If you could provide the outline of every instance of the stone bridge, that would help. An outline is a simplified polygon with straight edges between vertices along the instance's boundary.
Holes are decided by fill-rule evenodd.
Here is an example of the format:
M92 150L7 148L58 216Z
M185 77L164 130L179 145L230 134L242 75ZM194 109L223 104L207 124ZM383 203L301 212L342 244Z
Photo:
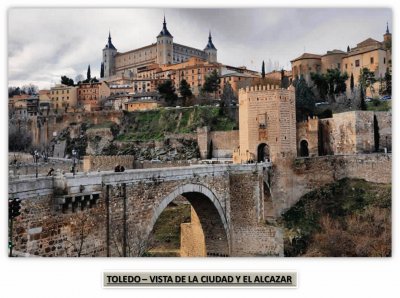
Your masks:
M56 177L28 177L10 178L9 187L10 197L16 197L22 200L22 214L14 222L14 242L16 251L26 254L45 256L141 256L146 250L147 241L156 221L168 204L178 197L184 197L190 202L203 230L207 256L283 256L283 237L281 229L267 224L267 220L276 218L298 201L302 195L323 185L345 177L364 179L368 181L383 183L391 183L391 154L369 154L367 155L331 156L277 160L271 168L269 164L246 164L208 165L173 168L129 170L122 173L106 172L93 172L77 175L57 173Z
M251 165L208 165L172 168L137 170L129 170L122 173L108 172L94 172L76 175L59 173L54 177L44 177L40 178L22 177L10 180L9 191L11 197L17 197L22 200L22 215L14 222L16 251L44 256L140 256L146 249L146 243L156 221L168 204L181 195L188 200L199 218L204 234L207 256L240 256L263 255L282 256L283 252L282 238L279 229L265 224L264 211L263 178L267 171L269 164Z

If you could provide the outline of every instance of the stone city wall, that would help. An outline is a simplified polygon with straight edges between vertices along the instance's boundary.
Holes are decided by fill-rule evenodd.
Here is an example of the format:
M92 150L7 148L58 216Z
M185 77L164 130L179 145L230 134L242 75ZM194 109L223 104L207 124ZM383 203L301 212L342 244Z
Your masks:
M309 156L318 156L318 125L319 121L317 117L311 118L310 117L305 121L296 123L297 135L297 155L300 156L301 154L301 143L303 140L307 142L308 146Z
M322 155L336 155L362 153L371 153L376 151L375 145L375 137L379 138L378 151L383 151L384 148L388 148L388 151L391 151L392 134L391 127L392 116L390 112L358 111L352 111L343 113L333 114L332 118L319 120L319 124L320 150Z
M210 131L210 142L212 142L212 158L232 158L233 149L239 147L239 130L234 130L230 131Z
M391 184L392 170L392 158L391 154L376 154L341 155L304 158L299 158L292 160L280 160L274 164L271 184L272 192L272 199L276 215L278 216L290 208L305 194L313 190L338 180L345 178L363 179L369 182Z
M126 155L104 156L98 156L88 155L83 157L83 172L98 171L107 171L114 170L117 165L124 166L125 170L134 168L134 155Z
M74 112L57 115L39 116L31 117L25 121L27 123L18 123L18 125L26 125L32 134L32 145L47 145L53 137L69 126L76 126L76 124L86 123L95 124L101 124L107 122L113 122L117 124L120 124L123 117L123 111L99 111L87 112L78 111ZM18 120L11 120L11 122L15 122Z
M392 113L390 112L375 112L375 115L379 132L379 146L380 150L384 149L385 147L390 153L392 150Z
M227 131L212 131L207 127L197 128L197 140L200 152L201 159L208 159L210 156L210 149L212 153L212 158L232 158L233 150L239 146L239 130Z
M375 151L374 132L374 111L354 111L356 120L355 126L356 134L356 153L370 153Z

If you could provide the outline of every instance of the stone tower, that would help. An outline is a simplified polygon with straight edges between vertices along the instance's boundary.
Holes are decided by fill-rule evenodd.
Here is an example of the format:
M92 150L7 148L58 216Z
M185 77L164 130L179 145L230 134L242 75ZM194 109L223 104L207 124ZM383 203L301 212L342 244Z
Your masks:
M214 45L212 41L211 31L210 30L209 35L208 42L204 50L204 51L207 55L207 58L208 62L217 62L217 50Z
M164 17L163 28L160 33L157 37L157 63L161 65L164 64L172 64L173 54L173 37L168 30L166 25L165 16Z
M386 31L383 37L384 37L384 45L385 49L390 49L391 47L392 35L389 31L388 24L387 22L387 26Z
M269 160L273 162L278 159L296 157L297 153L296 144L296 127L295 94L292 86L287 89L282 89L277 86L259 86L249 87L239 90L239 147L234 152L233 158L235 163L260 162Z
M112 44L110 31L109 33L108 42L103 50L103 56L104 74L104 78L106 78L111 76L115 74L115 56L117 52L117 50L113 44Z

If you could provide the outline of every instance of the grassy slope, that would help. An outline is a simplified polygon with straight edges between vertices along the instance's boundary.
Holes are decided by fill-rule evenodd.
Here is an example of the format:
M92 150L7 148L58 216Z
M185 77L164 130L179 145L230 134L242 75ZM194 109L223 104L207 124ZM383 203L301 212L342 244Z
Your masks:
M360 180L344 179L312 192L302 197L299 202L283 215L281 223L285 228L285 256L391 256L391 185L375 184Z
M373 100L375 101L368 102L367 105L367 110L374 111L390 111L391 109L391 101L385 101Z
M186 133L195 132L197 127L201 127L206 125L210 126L212 130L231 130L235 128L236 124L228 118L219 114L219 107L200 106L196 107L177 109L167 109L163 108L155 110L149 111L125 113L121 133L117 136L117 140L124 141L136 141L159 140L163 139L164 133Z
M150 250L149 254L152 256L174 256L174 251L179 251L180 247L180 224L186 222L190 222L190 204L180 204L175 206L169 206L162 212L153 229L152 233L150 237L149 246Z

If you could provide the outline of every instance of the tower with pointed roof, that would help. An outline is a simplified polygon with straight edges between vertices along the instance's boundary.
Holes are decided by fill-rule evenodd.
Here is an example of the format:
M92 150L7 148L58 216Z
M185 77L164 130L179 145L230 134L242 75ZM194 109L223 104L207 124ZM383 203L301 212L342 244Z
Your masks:
M104 77L106 78L111 76L114 75L115 69L115 55L117 54L117 50L115 47L112 43L110 31L109 34L108 41L103 50L103 57L104 73Z
M386 50L391 49L392 34L390 33L388 25L388 21L387 23L387 26L386 31L383 37L384 37L384 47Z
M208 42L205 48L204 49L205 54L206 52L208 62L217 62L217 50L214 45L212 41L212 39L211 30L209 33Z
M157 63L161 65L168 64L172 64L173 60L173 37L170 33L167 28L167 24L164 16L163 28L157 37Z

